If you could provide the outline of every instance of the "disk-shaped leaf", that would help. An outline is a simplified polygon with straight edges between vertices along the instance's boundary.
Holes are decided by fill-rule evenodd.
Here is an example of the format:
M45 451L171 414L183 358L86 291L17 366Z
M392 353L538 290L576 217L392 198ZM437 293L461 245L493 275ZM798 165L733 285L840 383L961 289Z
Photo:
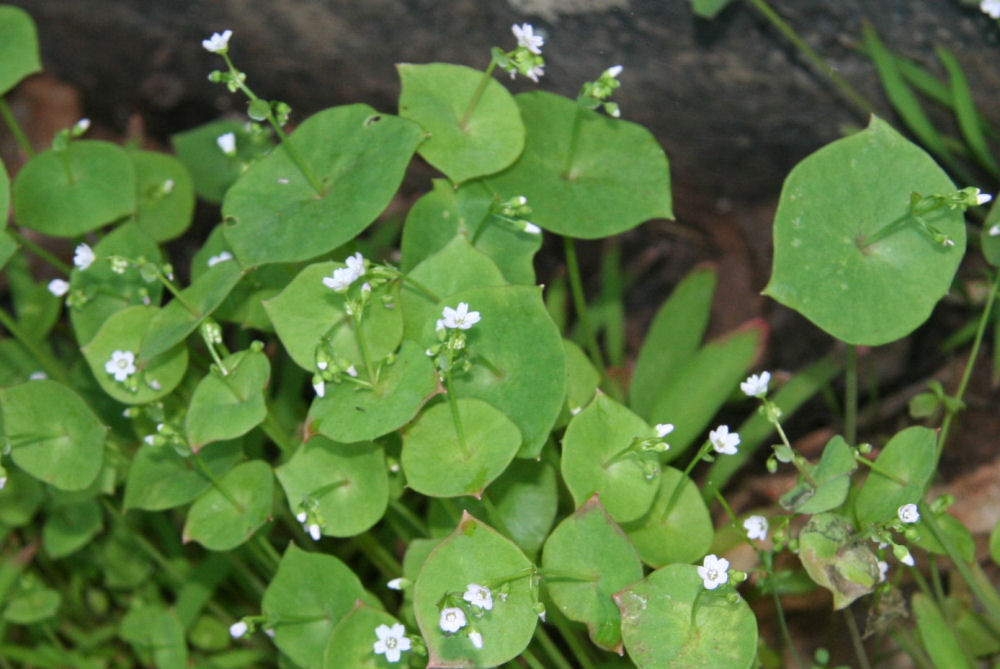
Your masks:
M372 388L362 387L346 381L338 384L327 384L324 398L317 397L312 403L308 416L311 431L318 432L335 441L346 443L370 440L396 430L411 421L425 401L437 391L437 381L433 366L421 347L411 340L405 340L392 364L383 366L377 383Z
M220 479L218 485L211 488L195 501L188 513L183 532L184 541L196 541L210 550L219 551L231 550L248 540L253 533L268 520L271 510L273 483L272 469L264 461L254 460L236 465Z
M532 210L532 221L546 230L577 238L596 239L624 232L652 218L673 218L668 160L664 152L652 134L642 126L582 109L571 99L545 92L531 92L515 96L527 131L524 151L516 164L487 180L494 189L508 197L525 195ZM575 128L579 132L574 144L573 137Z
M426 559L414 586L414 603L417 622L428 647L428 666L443 667L491 667L505 663L520 654L531 640L538 618L531 592L529 574L533 566L516 546L493 529L475 518L466 514L454 532L439 544ZM437 604L448 592L459 598L471 583L486 586L501 582L520 574L525 576L508 581L509 591L504 602L495 594L493 607L480 618L470 617L469 621L481 633L483 648L476 650L464 630L448 635L439 626L441 610Z
M826 445L819 462L810 472L810 480L801 476L797 486L780 497L780 503L788 510L806 514L814 514L832 510L841 505L847 497L850 485L850 477L857 467L853 451L841 435L836 435Z
M51 236L64 237L75 237L132 213L135 209L136 174L128 153L119 146L104 141L76 140L63 150L48 150L33 157L18 173L14 183L13 194L15 217L20 224Z
M64 490L83 490L93 483L101 470L107 429L73 390L57 382L49 380L37 380L6 388L0 388L0 427L14 463L35 478Z
M440 63L422 65L398 64L397 68L401 81L399 108L400 116L417 122L430 136L417 148L420 155L455 183L500 171L515 161L524 147L525 129L515 100L505 88L490 76L483 89L484 73L465 66ZM481 96L469 113L470 103L477 94Z
M714 534L711 518L697 487L681 471L665 466L661 472L659 490L648 512L641 519L621 525L635 546L642 560L655 568L672 563L692 562L705 554L711 545ZM672 500L672 508L667 512Z
M898 433L883 447L855 502L855 511L859 524L863 526L896 518L899 507L905 504L916 503L921 500L934 473L937 460L935 431L915 425Z
M148 360L179 344L207 318L225 299L242 277L243 271L235 262L221 262L208 270L189 286L180 292L180 298L175 298L162 309L158 310L149 324L137 357L142 360Z
M180 236L188 227L192 221L195 200L194 189L191 177L184 164L172 156L158 152L136 150L129 154L135 170L137 187L135 220L137 225L157 241L165 241Z
M25 77L41 70L37 32L31 16L22 9L8 5L0 6L0 95L4 94ZM0 208L0 211L6 212L6 208Z
M266 354L253 350L247 350L230 355L222 361L223 366L229 373L225 375L213 367L195 389L190 401L185 421L187 438L190 446L196 452L209 443L239 437L264 421L268 413L264 394L270 375L270 364Z
M953 246L942 245L908 216L911 192L923 195L948 194L956 187L932 158L875 116L866 130L827 145L798 164L785 180L774 224L774 261L771 279L763 292L785 305L796 310L832 336L855 345L879 345L904 337L926 320L935 304L948 290L965 249L964 217L960 210L944 207L920 217L954 242ZM864 241L895 221L899 229L867 247Z
M669 666L673 669L742 669L754 666L757 650L757 625L755 615L743 599L731 603L726 591L706 590L695 566L684 564L671 564L652 573L639 583L620 592L615 597L621 612L623 640L630 658L641 669Z
M102 522L101 510L97 500L89 499L78 503L58 505L51 509L42 530L43 545L48 556L53 559L60 559L75 552L90 542L93 537L100 531Z
M274 147L267 133L255 133L248 131L245 123L231 120L218 120L171 136L171 141L178 158L186 167L192 177L195 191L199 197L214 203L221 203L226 191L242 173L246 166L270 152ZM235 141L235 155L231 156L223 152L218 143L218 138L228 133L233 133Z
M380 114L366 105L357 104L331 108L313 115L299 126L286 140L317 182L319 193L295 164L287 147L279 147L251 167L227 190L223 203L223 216L230 220L224 234L243 266L310 259L332 250L359 234L382 212L396 192L413 152L425 134L415 123L387 114Z
M542 245L542 235L528 232L511 222L489 213L496 196L486 185L479 181L467 183L456 189L445 180L433 180L433 188L414 203L407 216L402 235L401 248L401 269L407 273L424 259L442 248L456 236L463 236L478 250L488 255L502 272L507 282L515 284L535 284L533 258Z
M128 222L119 226L99 242L93 250L98 259L84 271L74 267L70 274L71 293L82 293L84 300L75 300L68 310L78 343L88 343L112 314L134 305L159 305L164 288L156 279L148 282L143 279L138 268L131 264L121 275L112 271L107 258L117 256L135 259L143 257L152 262L162 262L162 253L154 240L133 222Z
M340 560L328 554L306 552L291 543L284 554L276 572L263 596L261 607L264 615L280 622L275 628L274 643L300 667L321 667L326 646L334 626L353 609L358 598L371 605L371 599L364 590L357 576Z
M144 334L159 312L155 307L132 306L111 315L90 342L81 349L96 379L103 390L114 399L129 404L145 404L166 396L178 385L187 367L188 355L186 346L177 346L148 360L141 360L138 354ZM117 381L104 367L115 351L131 352L136 356L135 364L138 381L135 391L131 391L125 383Z
M120 636L132 646L140 657L150 657L150 664L161 669L185 669L188 665L184 630L175 612L169 611L159 604L149 605L143 604L138 601L121 620L119 632Z
M655 431L644 421L625 407L604 395L599 395L589 406L571 420L564 434L561 467L563 478L578 507L595 494L599 495L602 504L612 518L619 522L635 521L648 512L661 486L657 452L649 451L642 452L632 448L637 441L655 438Z
M123 506L125 511L131 508L153 511L173 508L191 502L212 485L210 480L190 458L181 457L171 445L154 445L143 442L133 458L126 481ZM242 449L239 440L216 444L198 456L215 478L220 478L242 458Z
M455 308L461 302L469 303L469 309L481 312L481 320L467 331L467 348L473 364L469 372L454 374L454 389L457 396L481 399L491 404L509 417L521 431L523 442L518 457L537 457L559 415L565 394L565 355L561 337L544 306L539 288L522 286L503 286L462 291L443 300L438 306ZM425 326L425 332L432 331L433 322Z
M458 426L447 400L438 403L423 412L405 432L401 460L409 487L425 495L436 497L450 497L462 495L480 496L488 484L501 474L514 457L521 443L521 435L516 425L502 413L487 403L477 399L457 398Z
M561 613L570 619L586 624L592 641L602 648L622 654L621 617L613 598L614 593L641 580L643 576L643 567L633 545L603 507L595 495L559 524L545 543L542 562L544 568L562 575L546 579L547 590Z
M408 276L413 282L405 281L400 291L400 299L404 320L404 335L408 338L419 338L427 322L436 320L441 317L441 310L436 302L424 291L429 291L439 297L444 297L466 289L481 287L507 285L506 281L493 261L485 254L474 249L463 236L454 238L438 251L430 255L409 272ZM416 288L417 283L423 290Z
M834 601L834 609L842 609L858 598L873 591L880 578L878 559L866 541L860 541L850 521L844 517L831 513L814 515L799 533L799 556L804 568L813 581L832 592Z
M42 587L34 587L28 590L21 591L8 598L6 606L3 610L2 616L3 620L17 625L31 625L55 616L61 603L61 596L58 590ZM0 22L2 22L2 14L0 14Z
M358 600L352 610L335 625L330 635L324 654L322 668L327 669L340 669L349 667L353 669L383 669L393 666L383 654L376 654L373 649L373 644L379 639L374 630L382 625L391 626L400 623L397 619L385 612L366 605ZM403 667L409 666L410 651L401 651L401 661Z
M283 345L296 364L313 373L317 370L316 348L324 338L329 342L329 346L363 373L364 359L358 347L357 337L345 311L345 295L334 291L322 283L323 278L331 276L335 269L344 267L343 263L323 262L307 266L275 297L264 302L264 307ZM396 304L397 284L389 282L372 291L370 301L361 320L360 330L368 347L369 357L374 364L396 349L402 339L403 325L401 309ZM388 299L392 306L387 308L382 299Z
M310 502L316 502L315 512L320 520L323 534L338 537L355 536L367 530L382 518L388 505L389 495L387 470L382 448L370 442L339 444L317 435L300 446L293 457L274 472L283 488L292 512L296 514L311 508Z

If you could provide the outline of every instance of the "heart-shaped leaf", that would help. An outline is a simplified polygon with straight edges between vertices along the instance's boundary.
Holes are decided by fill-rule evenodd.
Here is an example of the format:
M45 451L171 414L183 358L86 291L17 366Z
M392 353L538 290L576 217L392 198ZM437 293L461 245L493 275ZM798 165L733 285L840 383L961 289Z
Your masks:
M230 355L221 362L228 373L224 375L214 366L199 383L192 395L185 421L187 437L190 447L196 452L209 443L239 437L264 421L268 413L264 393L270 374L270 364L266 355L259 351L247 350Z
M714 530L709 512L695 484L680 471L669 467L662 467L659 490L648 512L638 520L622 525L645 563L657 568L672 563L692 562L705 554L711 545L714 535Z
M211 481L190 458L181 457L171 445L155 445L143 442L133 458L126 481L123 506L125 510L135 508L152 511L168 509L190 503L211 486ZM216 444L197 456L216 479L220 478L240 460L243 454L239 440Z
M935 471L937 460L936 434L928 428L913 426L898 433L887 443L875 461L873 469L859 492L854 506L858 522L862 526L895 518L899 507L905 504L920 502Z
M210 550L223 551L231 550L248 540L253 533L266 522L271 512L273 484L274 477L271 469L264 461L255 460L236 465L194 503L189 511L183 531L183 541L196 541Z
M159 243L180 236L192 222L195 200L194 189L191 177L184 165L177 159L164 153L134 150L130 154L136 174L137 185L135 223Z
M841 505L847 497L850 485L850 477L857 467L853 451L841 435L836 435L826 444L819 463L810 471L809 478L801 477L797 485L780 498L780 502L786 509L806 514L814 514L832 510Z

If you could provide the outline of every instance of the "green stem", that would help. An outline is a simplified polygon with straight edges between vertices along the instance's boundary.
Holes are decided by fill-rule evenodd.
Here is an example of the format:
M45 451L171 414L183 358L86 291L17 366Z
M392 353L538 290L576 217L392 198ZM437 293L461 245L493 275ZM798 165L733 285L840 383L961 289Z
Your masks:
M691 460L686 467L681 478L678 481L674 488L663 513L661 518L668 518L681 493L680 493L682 486L689 476L695 465L701 461L707 451L710 447L710 443L706 443ZM713 491L717 490L713 487Z
M531 669L546 669L544 664L541 663L527 647L521 654L521 657ZM504 666L515 668L520 666L515 662L513 661Z
M389 504L390 509L405 520L419 534L424 537L429 536L429 531L426 524L414 513L397 499L390 499Z
M445 374L445 382L448 401L453 421L460 446L464 456L467 460L469 456L469 451L466 441L457 403L457 398L453 392L452 371L449 366L448 370Z
M268 411L264 422L259 426L262 430L282 451L286 455L291 454L297 444L297 440L291 437L287 434L274 413L271 407L268 407Z
M189 313L197 319L201 318L203 314L186 300L179 289L163 273L159 266L154 266L155 273L158 279L165 288L171 293L174 298L180 302Z
M362 362L365 368L369 382L373 388L378 382L378 375L372 364L367 342L361 330L361 324L359 319L352 316L349 320L362 358Z
M571 130L570 142L562 172L562 177L569 181L575 180L576 176L571 171L577 148L580 130L581 119L584 111L582 107L577 105Z
M987 299L964 371L954 398L960 402L969 383L975 362L977 359L987 326L990 320L991 313L997 294L1000 289L1000 270L993 279ZM937 443L937 457L940 458L953 419L956 413L954 408L949 407L942 424Z
M354 537L351 541L359 547L379 570L387 580L400 576L403 572L403 568L399 561L377 540L372 536L369 531Z
M20 148L29 159L35 155L33 147L17 121L8 104L5 98L0 95L0 116L10 130Z
M844 429L846 442L851 445L856 445L857 431L857 405L858 389L857 366L857 347L848 343L846 352L845 373L845 386Z
M465 131L468 123L483 93L491 78L497 64L495 60L491 58L491 62L481 78L474 92L459 124L460 129Z
M200 473L207 478L218 491L241 513L245 512L245 507L237 501L223 485L221 482L199 456L197 452L192 451L191 457Z
M692 631L696 626L696 616L700 599L705 590L704 588L699 587L692 603L690 619L689 625ZM689 631L689 637L692 632Z
M785 647L790 650L794 659L796 666L801 668L806 666L802 659L789 631L781 600L776 587L771 586L771 591L780 633Z
M855 458L856 463L862 464L880 475L885 477L902 486L908 486L909 482L897 476L893 473L887 470L876 463L856 453Z
M64 274L69 275L73 268L72 266L64 262L56 256L43 247L37 244L21 234L13 227L5 229L18 243L29 250L44 261Z
M862 641L855 618L848 608L843 609L843 613L852 643L858 662L858 666L862 669L870 669L871 665Z
M570 650L576 661L576 666L582 669L593 669L594 665L566 620L557 612L553 617L553 621ZM554 661L554 666L567 668L571 667L543 627L539 625L536 629L535 637Z
M861 94L841 75L804 41L789 24L784 21L770 6L765 0L748 0L754 7L819 70L832 81L847 99L866 115L874 114L875 110L865 97Z
M589 313L583 288L574 239L563 236L567 267L575 309L584 333L585 342L592 361L597 367L602 376L606 380L606 366L591 324Z
M408 283L430 300L436 303L440 301L440 298L432 291L419 282L413 279L408 275L400 271L396 270L396 276L405 283Z
M271 567L272 574L275 572L281 561L281 556L270 542L261 533L256 533L254 539L267 557Z
M931 569L931 577L934 591L934 595L940 607L944 605L945 597L943 586L941 579L940 570L938 566L936 556L932 555L929 556L929 562Z
M70 381L65 366L58 361L36 338L28 336L11 316L0 307L0 323L36 360L49 378L58 380L68 385Z

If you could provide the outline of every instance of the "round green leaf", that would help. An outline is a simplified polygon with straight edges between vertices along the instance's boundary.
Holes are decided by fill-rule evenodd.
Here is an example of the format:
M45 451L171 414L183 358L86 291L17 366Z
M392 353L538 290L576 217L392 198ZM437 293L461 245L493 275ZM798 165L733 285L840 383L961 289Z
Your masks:
M25 591L19 592L9 599L6 607L3 611L3 619L8 622L21 625L29 625L40 622L56 615L61 602L61 594L56 590L43 587L36 587ZM0 14L0 25L3 20L2 14Z
M387 662L385 654L376 654L373 649L373 644L379 639L374 630L382 625L390 627L400 622L388 613L367 606L359 601L355 606L333 629L326 647L322 666L326 669L340 669L349 667L353 669L386 669L397 666L409 666L408 658L412 656L409 651L401 651L400 664Z
M214 551L228 551L246 542L256 530L267 521L271 511L273 484L273 475L270 467L264 461L254 460L237 465L219 480L218 487L213 487L196 500L189 511L183 531L183 540L187 542L193 540Z
M937 459L936 433L928 428L913 426L898 433L888 442L879 455L855 502L855 513L860 526L864 527L872 523L887 521L896 517L900 506L911 503L918 503L922 498L935 471Z
M489 212L496 195L482 182L468 182L455 190L447 180L435 179L431 190L415 202L408 213L402 234L401 249L401 270L408 272L430 255L441 249L456 236L463 236L478 250L488 255L502 272L506 282L517 284L535 284L533 258L542 245L541 235L528 232L516 225Z
M137 186L135 220L137 225L159 243L180 236L188 227L192 221L195 201L194 188L190 174L179 160L164 153L134 150L129 154L135 170Z
M438 403L423 412L405 432L401 461L409 487L427 496L448 497L463 495L480 496L488 484L501 474L514 457L521 443L521 432L504 414L485 402L474 399L460 398L455 400L459 425L453 419L452 408L447 400Z
M227 190L223 204L223 215L229 221L225 230L227 240L244 266L309 259L330 251L356 236L378 216L396 193L409 160L424 134L416 124L392 115L378 113L366 105L358 104L331 108L315 114L301 124L286 140L318 183L320 193L300 171L286 147L279 147L251 167Z
M199 383L191 397L185 421L187 438L190 446L196 452L208 443L239 437L264 421L267 415L267 409L264 393L270 374L270 364L266 355L256 350L246 350L228 356L221 362L229 374L224 375L214 366Z
M347 381L335 384L327 384L324 397L317 397L312 404L308 415L309 433L318 432L337 442L346 443L370 440L398 429L413 419L425 401L437 391L437 380L432 364L422 348L411 340L405 340L392 364L383 365L377 383L371 388L362 387Z
M418 625L428 647L428 667L492 667L511 660L524 650L533 635L538 619L530 586L532 565L516 546L487 525L466 514L454 532L437 546L426 559L414 586L414 604ZM441 609L438 604L449 593L458 603L470 583L494 589L506 581L509 588L505 602L495 595L493 608L477 618L468 613L469 625L453 634L446 634L439 626ZM477 651L466 634L473 624L482 636L483 648Z
M615 599L621 611L622 631L625 647L630 657L639 669L665 667L673 669L740 669L755 666L757 647L757 625L755 615L742 598L731 604L725 591L705 589L695 566L684 564L671 564L652 573L644 580L616 595Z
M515 96L527 131L524 152L515 164L503 172L487 179L492 188L508 197L525 195L532 210L532 221L546 230L577 238L596 239L624 232L652 218L672 218L669 166L666 155L652 134L642 126L582 109L571 99L545 92L532 92ZM575 126L579 129L574 154L570 154Z
M146 361L141 361L138 355L144 333L160 310L150 306L132 306L110 316L91 341L81 349L97 381L107 394L119 401L128 404L145 404L166 396L178 385L187 367L188 357L187 347L178 346ZM129 389L124 381L116 381L114 376L106 371L105 366L115 351L131 352L136 356L135 363L138 384L134 391Z
M171 141L178 158L185 166L192 178L197 196L214 203L221 203L226 191L242 173L245 167L274 149L267 132L255 133L248 131L246 122L220 119L172 136ZM230 157L222 151L217 141L219 137L228 133L234 133L236 154Z
M367 530L382 518L388 505L389 495L387 470L382 448L370 442L339 444L317 435L299 447L294 456L275 471L294 514L312 509L310 502L316 503L314 511L319 520L324 535L339 537L355 536Z
M819 463L810 472L810 480L801 477L796 486L781 497L780 502L786 509L805 514L814 514L829 511L838 507L846 500L850 485L850 476L858 466L852 449L840 435L835 435L826 445Z
M64 490L82 490L93 484L101 469L107 428L99 420L76 393L62 384L49 380L37 380L0 390L0 428L3 432L4 443L11 449L11 458L21 469L42 481Z
M190 457L181 457L171 445L155 445L143 442L133 458L126 481L123 506L125 510L134 508L152 511L168 509L187 504L195 499L211 486L211 482ZM242 458L243 454L239 439L217 444L197 456L216 479L220 478Z
M823 513L812 516L799 533L799 556L804 568L814 582L831 591L834 599L834 609L843 609L860 597L873 591L880 578L878 560L867 541L860 541L852 523L845 517L832 513Z
M87 544L100 531L102 522L101 508L95 499L90 499L79 503L58 505L51 509L42 531L43 546L51 559L59 559L75 552Z
M162 253L154 240L133 222L125 222L105 237L92 249L99 259L84 271L74 267L70 274L70 289L72 295L82 295L83 299L74 299L69 308L70 318L78 342L82 344L89 342L112 314L134 305L159 305L164 288L159 281L148 282L143 279L138 268L131 265L121 274L113 272L106 258L117 255L137 260L141 256L153 262L162 263Z
M649 510L660 488L660 478L657 454L653 451L639 452L630 449L635 441L655 437L655 431L644 421L625 407L604 395L600 395L590 405L571 420L564 434L561 467L563 478L578 507L595 494L599 495L603 506L612 518L619 522L636 521Z
M523 286L503 286L466 290L453 295L439 303L439 307L449 306L453 308L462 302L469 304L470 311L480 311L481 321L467 331L469 354L473 363L470 371L454 373L454 391L457 397L483 399L509 417L521 431L523 442L518 457L537 457L545 443L562 407L565 391L565 355L560 334L542 302L540 288ZM428 319L425 331L429 343L435 319Z
M18 173L14 183L13 194L15 217L19 223L48 235L62 237L76 237L129 214L135 210L136 175L128 153L119 146L104 141L76 140L63 150L48 150L33 157Z
M40 60L37 33L34 23L30 15L20 8L8 5L0 6L0 95L5 94L25 77L42 69ZM0 211L6 212L6 207L0 207Z
M692 562L705 554L711 545L714 535L714 530L709 512L696 485L680 471L669 467L664 467L661 472L659 490L648 512L639 520L621 525L635 546L642 560L655 568L672 563ZM671 499L675 500L671 511L667 510Z
M335 557L320 553L309 553L290 544L283 557L275 574L263 596L261 607L264 615L280 622L275 628L274 643L300 667L323 667L324 652L333 629L338 622L353 609L358 598L371 603L358 578L345 564Z
M602 506L595 495L559 524L545 543L542 562L543 567L560 575L546 579L547 590L561 613L570 619L586 624L592 641L604 649L622 654L621 623L620 614L613 598L614 593L643 579L643 567L633 545Z
M772 275L764 293L798 312L836 338L855 345L879 345L904 337L927 319L936 303L947 291L966 247L963 212L944 207L921 218L954 241L954 246L943 246L907 217L912 192L922 195L949 194L956 187L932 158L875 116L866 130L827 145L797 164L785 181L774 223L774 258ZM901 220L899 230L866 247L863 241L896 220Z
M460 65L434 63L421 65L398 64L397 68L401 81L399 115L415 121L428 132L428 137L417 149L422 158L442 172L454 183L497 172L514 162L524 147L525 131L516 102L507 90L492 77L474 69ZM470 103L477 92L482 94L472 111L468 113ZM485 88L479 90L487 76Z
M322 339L326 339L333 350L363 372L364 359L359 349L356 335L345 311L345 294L337 293L322 283L322 279L331 276L335 269L344 267L343 263L323 262L307 266L276 296L264 302L264 307L283 345L296 364L312 373L316 372L316 350ZM374 364L397 349L402 338L403 328L402 313L397 303L398 283L391 282L374 289L361 321L360 330L367 344L370 359ZM383 298L389 299L391 307L383 303Z

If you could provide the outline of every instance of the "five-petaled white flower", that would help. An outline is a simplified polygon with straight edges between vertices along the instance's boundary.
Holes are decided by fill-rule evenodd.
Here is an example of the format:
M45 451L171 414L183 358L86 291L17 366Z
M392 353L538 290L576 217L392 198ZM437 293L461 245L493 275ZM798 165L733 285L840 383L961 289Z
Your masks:
M85 243L81 243L75 248L74 259L73 261L75 266L82 271L89 268L96 258L95 254L89 245Z
M980 10L995 19L1000 19L1000 0L982 0L980 3Z
M481 633L477 631L470 631L469 634L469 639L473 645L477 649L482 649L483 646L483 642Z
M131 351L114 350L110 359L106 362L105 367L106 372L113 375L116 381L120 382L125 381L128 377L136 372L135 362L135 354Z
M767 392L769 383L771 376L769 372L765 371L759 375L754 374L749 377L739 385L741 389L748 397L763 397Z
M512 26L512 31L516 38L519 46L527 49L535 54L541 54L541 48L544 44L544 38L540 35L536 35L531 24L526 23L519 26L516 24Z
M233 258L232 254L227 251L223 251L218 254L210 257L207 262L207 267L213 267L218 264L224 262L231 260Z
M762 540L766 539L769 527L768 521L766 517L759 515L752 515L744 520L743 525L747 533L747 537L752 540L757 539Z
M730 564L728 560L724 558L718 558L715 554L710 554L705 557L702 565L697 567L698 576L703 580L703 584L706 589L713 590L728 581L728 571Z
M330 277L323 277L323 284L337 292L344 292L356 280L365 274L364 259L360 253L356 253L345 260L345 267L335 269Z
M226 30L222 33L213 33L210 38L202 40L202 46L208 51L214 53L224 53L228 48L228 42L232 35L232 30Z
M464 612L461 608L455 607L446 607L441 612L439 623L440 628L444 631L450 633L454 633L466 625L466 617Z
M67 293L71 285L65 280L56 278L51 280L48 284L47 288L51 294L57 297L62 297Z
M222 152L228 156L236 156L236 137L233 132L229 132L217 137L216 142Z
M658 437L661 438L665 437L669 434L674 430L674 425L669 423L665 424L656 424L655 429Z
M737 453L737 447L740 442L740 437L738 433L729 433L729 428L724 424L709 432L709 439L714 450L720 454L733 455Z
M901 522L908 524L912 524L918 522L920 518L920 514L917 505L912 503L907 504L898 507L897 514Z
M380 625L374 630L378 640L372 644L374 654L384 654L387 662L394 663L399 661L401 657L401 652L411 650L411 640L405 636L405 627L399 623L395 623L390 627L384 624Z
M248 625L242 620L232 624L229 629L230 636L236 639L241 638L246 635L248 629Z
M449 328L467 330L477 323L481 320L480 312L476 311L469 311L469 305L464 302L460 302L457 308L444 307L442 314L442 320L444 327Z
M462 598L473 606L487 611L493 609L493 602L491 590L489 588L472 583L467 585L467 589Z

